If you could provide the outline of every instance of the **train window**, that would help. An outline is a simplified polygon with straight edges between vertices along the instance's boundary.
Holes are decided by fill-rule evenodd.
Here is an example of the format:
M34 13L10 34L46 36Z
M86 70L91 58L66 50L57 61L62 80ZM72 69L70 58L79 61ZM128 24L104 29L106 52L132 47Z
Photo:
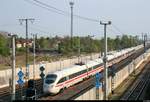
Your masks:
M87 69L84 70L79 72L69 75L69 79L71 79L84 73L87 72Z
M88 71L86 69L81 72L84 73Z
M73 75L69 75L69 79L73 78Z
M49 74L46 76L46 80L48 78L52 78L56 79L57 75L53 74Z
M45 83L50 84L54 83L54 82L56 79L57 75L53 74L48 74L46 77Z
M62 77L64 78L61 78L57 84L61 83L65 81L66 81L66 77Z
M97 67L98 66L93 66L93 69L96 69Z
M80 74L80 72L76 72L78 73L75 75L79 76Z
M93 67L93 69L95 69L103 65L103 63L102 63L100 64L99 64Z
M76 77L76 73L75 72L72 76L73 77L71 78Z
M46 79L45 82L46 84L50 84L54 83L54 80L48 79Z
M79 72L69 75L69 79L73 78L77 76L78 76Z
M85 73L83 72L85 71L81 71L81 74Z
M92 69L92 67L87 70L89 71L93 70Z
M80 76L82 73L82 71L78 72L79 74Z

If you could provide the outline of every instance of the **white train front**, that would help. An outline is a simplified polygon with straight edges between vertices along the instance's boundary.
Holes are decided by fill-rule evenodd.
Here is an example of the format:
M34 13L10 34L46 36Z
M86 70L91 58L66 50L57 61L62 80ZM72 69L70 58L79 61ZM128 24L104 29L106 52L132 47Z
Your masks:
M56 94L60 92L60 91L73 85L84 80L84 79L94 75L98 72L101 72L103 69L103 62L102 58L100 58L92 61L90 61L83 65L74 65L71 67L60 70L62 71L57 71L52 73L48 73L45 79L44 80L43 89L44 93L49 93ZM143 47L144 46L140 45L135 47L125 49L118 52L109 53L108 56L108 66L112 66L111 65L120 61L126 58L132 54L134 53L134 51Z

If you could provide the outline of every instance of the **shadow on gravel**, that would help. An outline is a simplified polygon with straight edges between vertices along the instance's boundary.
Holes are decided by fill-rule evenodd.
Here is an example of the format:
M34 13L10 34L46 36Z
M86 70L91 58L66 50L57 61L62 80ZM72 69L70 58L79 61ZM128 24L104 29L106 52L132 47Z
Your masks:
M145 100L150 100L150 81L146 90L146 93L144 98ZM149 102L150 102L150 101L149 101Z

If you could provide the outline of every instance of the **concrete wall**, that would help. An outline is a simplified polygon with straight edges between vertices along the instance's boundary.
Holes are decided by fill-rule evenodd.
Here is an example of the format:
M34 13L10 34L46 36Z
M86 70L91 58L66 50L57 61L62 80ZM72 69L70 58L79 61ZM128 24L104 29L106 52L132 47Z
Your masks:
M95 87L91 89L87 92L75 99L76 100L96 100L96 88ZM103 98L103 94L100 94L99 96L99 100L102 100ZM99 92L100 93L102 93L102 89L100 87Z
M130 74L132 73L134 69L137 69L140 64L145 60L147 60L147 59L150 55L150 50L148 50L147 53L144 54L140 56L134 60L130 63L115 74L114 79L114 88L117 88L129 75ZM75 99L76 100L96 100L96 89L95 87L93 88L87 92ZM108 93L111 93L112 87L112 77L109 77L108 80L108 88L109 86L108 90ZM103 100L103 93L102 88L98 89L100 90L99 99L102 100Z
M40 69L41 64L45 66L45 71L44 71L46 75L48 72L52 72L63 69L64 68L68 67L78 62L78 57L75 57L71 59L66 59L61 61L51 62L52 63L46 62L37 63L35 69L35 74L36 78L40 78L40 76L39 76L41 72L40 73L39 67ZM6 69L8 70L1 70L0 73L0 88L6 86L10 85L9 84L9 79L10 79L12 74L12 70L10 69ZM33 65L30 65L29 68L29 78L32 79L33 77ZM79 60L79 61L83 60L81 61L86 62L89 60L90 60L91 56L82 56ZM92 54L92 59L95 59L99 57L101 55L97 53L98 54ZM17 74L20 70L20 68L16 68L16 83L17 85L18 76ZM22 70L25 75L26 69L25 67L24 67L22 67Z

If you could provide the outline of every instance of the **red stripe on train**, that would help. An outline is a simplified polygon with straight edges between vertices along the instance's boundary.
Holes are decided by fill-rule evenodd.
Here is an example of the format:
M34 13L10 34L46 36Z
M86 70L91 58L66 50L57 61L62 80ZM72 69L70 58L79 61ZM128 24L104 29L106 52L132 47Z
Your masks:
M94 72L96 72L97 70L100 70L99 72L101 72L103 70L103 66L97 68L92 70L92 71L86 72L86 73L82 74L72 79L66 81L62 83L60 83L60 84L56 85L56 87L62 86L64 83L66 84L71 82L77 79L82 78L85 76ZM118 60L116 61L116 58L115 61L111 61L108 65L108 66L111 66L112 64L111 62L115 63L114 62L116 63L120 61L120 58L119 61ZM124 59L124 58L123 58ZM122 59L121 59L122 60Z
M72 79L65 81L65 82L63 82L64 83L58 84L56 87L62 86L65 83L65 84L69 83L77 79L82 78L87 75L97 71L97 70L100 70L99 72L101 72L102 71L103 67L101 68L101 67L99 67L89 72L86 72L86 73L82 74ZM101 70L100 69L101 69Z

